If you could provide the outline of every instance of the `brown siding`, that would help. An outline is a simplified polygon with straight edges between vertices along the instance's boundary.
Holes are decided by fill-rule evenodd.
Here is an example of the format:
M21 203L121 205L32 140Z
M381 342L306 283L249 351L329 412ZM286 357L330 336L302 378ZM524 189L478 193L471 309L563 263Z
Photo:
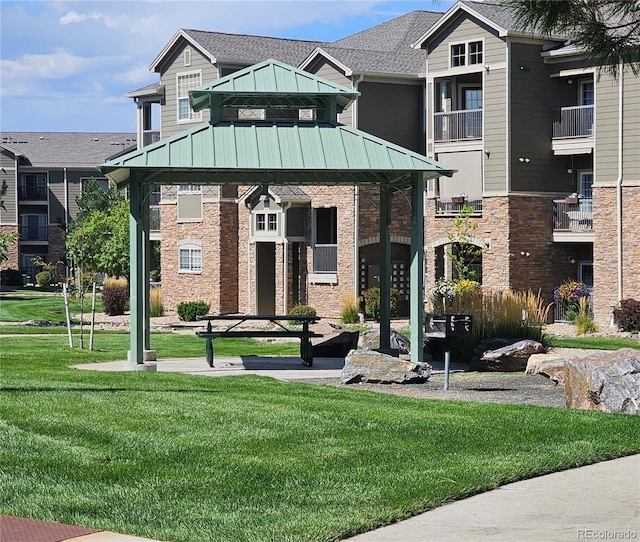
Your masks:
M423 127L423 86L364 82L359 85L359 89L362 94L358 104L358 128L414 151L424 154L425 150Z

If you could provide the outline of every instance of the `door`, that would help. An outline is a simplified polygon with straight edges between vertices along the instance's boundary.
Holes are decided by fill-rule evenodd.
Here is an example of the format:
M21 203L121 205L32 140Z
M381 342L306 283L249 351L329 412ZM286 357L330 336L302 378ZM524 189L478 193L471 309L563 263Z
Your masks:
M275 280L275 242L258 242L256 245L256 296L257 314L266 315L275 315L275 293L276 289Z

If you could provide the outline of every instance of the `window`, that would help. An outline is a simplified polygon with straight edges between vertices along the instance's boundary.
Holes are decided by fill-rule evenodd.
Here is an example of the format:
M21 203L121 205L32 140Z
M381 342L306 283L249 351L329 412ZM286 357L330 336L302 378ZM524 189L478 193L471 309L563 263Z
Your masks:
M461 67L467 65L477 65L483 63L483 41L474 41L472 42L460 43L452 44L450 47L450 67Z
M201 185L179 185L178 190L179 193L188 194L197 194L201 193Z
M463 66L465 65L466 55L466 44L455 44L451 46L451 67Z
M201 113L194 113L191 109L189 102L189 90L197 87L201 85L201 72L189 72L191 73L179 74L177 76L177 113L179 122L198 120L202 118Z
M183 53L183 62L185 67L191 66L191 50L190 48L186 48Z
M187 272L200 273L202 270L202 251L200 247L194 246L185 246L180 248L179 249L179 272Z
M26 174L22 176L20 186L20 198L28 200L47 200L47 177L46 173L36 173L34 174Z
M47 214L22 214L20 218L21 223L20 234L20 241L48 241Z
M256 230L259 231L265 231L265 214L261 213L260 214L256 214Z
M277 215L271 212L268 216L268 230L271 231L277 231Z
M337 273L337 208L333 207L327 208L318 208L314 209L314 234L315 240L313 254L313 273Z
M278 219L276 213L255 213L255 218L256 232L277 232L278 228Z
M582 82L580 86L580 105L594 105L594 85L593 81L588 81L586 82Z

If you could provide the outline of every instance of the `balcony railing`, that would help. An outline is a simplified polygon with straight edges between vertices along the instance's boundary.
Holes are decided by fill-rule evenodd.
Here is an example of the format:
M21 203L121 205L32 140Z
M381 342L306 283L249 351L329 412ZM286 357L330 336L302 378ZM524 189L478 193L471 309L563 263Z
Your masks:
M314 246L313 259L313 273L337 273L337 244L317 244Z
M436 214L441 215L459 214L463 208L470 207L473 209L472 214L477 215L482 214L482 199L471 200L467 199L461 202L456 202L449 200L444 200L440 199L436 201Z
M47 201L47 187L31 186L19 186L19 196L20 200L25 201Z
M48 226L20 226L20 241L24 242L27 241L48 241Z
M570 323L574 317L575 318L578 307L569 308L559 300L555 300L554 305L554 323ZM589 317L593 318L593 303L592 294L586 297L586 309Z
M160 131L154 130L145 130L143 133L143 146L145 146L149 145L158 141L160 141Z
M593 137L594 105L585 105L581 106L565 107L554 111L553 124L553 138L568 138Z
M434 139L438 142L482 139L482 109L476 109L474 110L464 110L449 112L434 113Z
M593 200L590 198L580 198L577 203L569 203L565 200L554 200L553 205L553 209L554 231L565 231L578 232L593 231Z

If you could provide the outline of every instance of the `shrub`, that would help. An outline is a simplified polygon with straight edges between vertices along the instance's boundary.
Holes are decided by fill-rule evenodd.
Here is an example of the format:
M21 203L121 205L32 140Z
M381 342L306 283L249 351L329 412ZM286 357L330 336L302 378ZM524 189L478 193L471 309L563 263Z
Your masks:
M582 297L579 302L579 311L573 321L576 327L576 334L579 335L595 333L599 330L591 315L591 310L588 302L588 298Z
M124 314L126 309L129 298L129 286L126 279L117 279L109 278L104 281L102 292L102 301L105 314L111 316L121 315Z
M580 305L580 300L589 296L588 290L585 284L574 280L567 280L555 288L554 293L554 299L561 303L565 311L565 318L573 323L580 312L579 303Z
M47 271L42 271L38 273L37 273L35 279L36 277L36 282L38 286L42 287L46 287L52 284L52 276L51 272Z
M359 323L360 319L359 314L357 298L352 294L344 294L342 300L341 321L346 324L352 324Z
M164 310L162 292L161 288L153 288L150 292L150 317L157 317L164 316Z
M377 287L373 287L364 291L363 294L365 302L365 316L372 318L376 321L380 321L380 310L381 306L380 295L380 289ZM397 311L398 291L395 289L391 289L390 294L390 316L397 316Z
M299 304L295 304L289 312L290 315L311 316L316 316L316 309L309 305ZM289 323L292 325L302 325L304 321L296 320L291 320Z
M630 298L621 301L618 308L614 309L614 318L619 328L623 331L631 332L640 330L640 301L636 301L635 299Z
M197 317L205 315L209 312L210 304L203 301L192 301L190 302L186 302L180 303L177 307L177 312L180 320L185 321L196 321Z
M2 269L0 272L0 284L7 286L23 286L23 280L22 275L20 271L15 269Z

